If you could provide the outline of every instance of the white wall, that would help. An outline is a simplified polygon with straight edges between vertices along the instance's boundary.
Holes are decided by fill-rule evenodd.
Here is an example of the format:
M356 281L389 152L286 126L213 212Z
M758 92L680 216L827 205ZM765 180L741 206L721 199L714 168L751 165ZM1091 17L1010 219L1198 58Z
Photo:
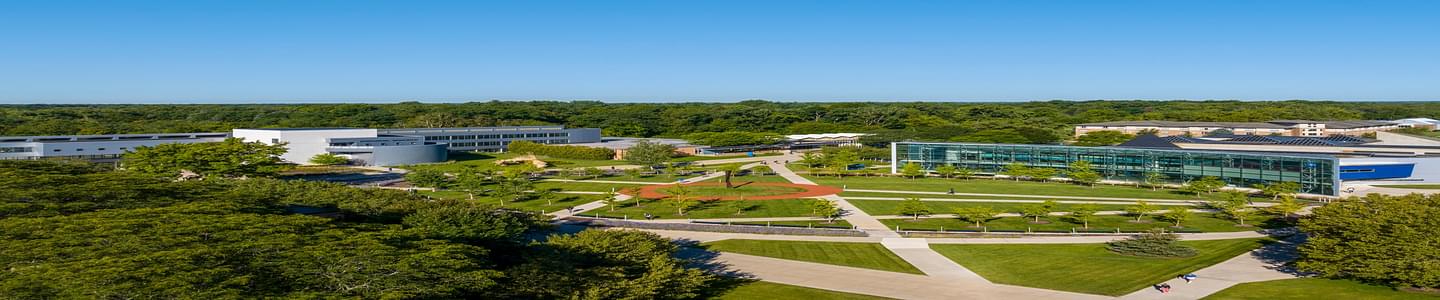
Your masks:
M271 145L275 142L287 143L287 152L280 157L289 162L301 164L307 164L310 159L318 154L327 153L326 149L329 145L329 138L357 138L378 137L377 129L237 129L232 131L234 137L243 139L248 142L256 141Z

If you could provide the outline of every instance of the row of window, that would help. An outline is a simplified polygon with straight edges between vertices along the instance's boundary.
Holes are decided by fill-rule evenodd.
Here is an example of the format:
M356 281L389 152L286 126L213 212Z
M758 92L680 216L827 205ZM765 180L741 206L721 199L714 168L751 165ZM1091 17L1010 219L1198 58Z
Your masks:
M449 147L453 148L476 147L488 147L508 145L511 141L485 141L483 142L456 142L448 143ZM532 142L543 144L569 144L569 139L558 139L556 140L532 140Z
M568 133L564 132L559 132L557 133L542 133L510 134L473 135L438 136L426 136L424 140L431 141L464 140L474 140L499 139L503 138L507 139L522 138L534 138L557 137L568 137Z
M0 147L0 153L19 153L32 152L34 148L30 147Z
M75 152L84 152L87 150L84 148L76 148L72 151ZM108 148L101 147L94 150L99 151L106 151L107 149ZM52 152L63 152L63 149L55 148L57 149L52 149ZM120 147L119 150L124 151L130 150L127 148L129 147Z

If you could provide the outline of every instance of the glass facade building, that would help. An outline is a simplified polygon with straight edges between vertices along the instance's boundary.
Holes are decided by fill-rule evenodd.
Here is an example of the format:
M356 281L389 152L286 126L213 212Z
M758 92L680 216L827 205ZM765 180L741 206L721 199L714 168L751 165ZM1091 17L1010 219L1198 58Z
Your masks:
M1338 160L1331 156L1313 155L1130 148L1000 144L892 142L892 173L897 172L900 164L918 163L926 170L933 171L937 166L950 165L971 169L983 173L995 173L1001 171L1005 165L1018 162L1030 167L1047 167L1064 171L1072 161L1087 160L1106 180L1141 181L1145 174L1153 171L1166 175L1166 182L1181 183L1206 176L1214 176L1233 186L1244 187L1276 181L1298 182L1302 193L1329 195L1338 195Z

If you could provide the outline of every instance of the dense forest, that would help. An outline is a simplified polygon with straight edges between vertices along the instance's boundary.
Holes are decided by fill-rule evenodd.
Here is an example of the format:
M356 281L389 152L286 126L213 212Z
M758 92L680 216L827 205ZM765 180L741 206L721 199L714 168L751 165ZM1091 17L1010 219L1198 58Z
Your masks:
M0 105L0 135L100 134L117 133L209 132L258 127L444 127L557 124L569 126L603 128L606 136L677 137L700 132L748 131L786 134L840 132L880 133L886 138L991 142L1052 143L1069 137L1072 124L1124 120L1226 121L1260 121L1276 119L1340 120L1345 119L1390 119L1440 116L1440 102L1322 102L1300 101L1258 102L1226 101L1065 101L998 103L911 102L907 103L788 103L754 100L735 103L622 103L537 101L533 102L484 102L433 104L411 102L392 104L250 104L224 105Z

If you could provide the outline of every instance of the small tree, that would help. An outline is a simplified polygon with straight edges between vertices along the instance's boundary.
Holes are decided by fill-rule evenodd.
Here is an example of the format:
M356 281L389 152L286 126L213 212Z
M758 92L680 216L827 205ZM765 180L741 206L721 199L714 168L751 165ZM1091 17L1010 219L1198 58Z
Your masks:
M1085 229L1088 229L1088 222L1099 210L1098 206L1090 203L1078 205L1071 209L1070 216L1071 218L1082 222Z
M417 187L424 187L438 189L450 179L443 172L427 169L422 169L407 173L404 177L406 181Z
M621 202L620 198L620 194L613 191L609 191L611 192L606 192L601 200L608 207L609 211L613 212L620 203Z
M752 206L744 200L744 195L740 195L738 200L727 201L726 207L730 209L735 211L734 215L743 215L745 210L749 209Z
M1273 213L1280 215L1285 218L1289 218L1294 214L1304 210L1305 205L1297 200L1293 195L1281 195L1278 202L1268 208Z
M1294 195L1300 188L1299 184L1295 182L1290 182L1272 182L1268 184L1259 184L1252 186L1255 188L1261 190L1262 194L1272 197L1272 200L1278 200L1283 195Z
M913 179L924 175L924 171L920 164L912 162L904 164L901 170L901 174L909 178Z
M474 200L476 192L481 192L488 185L489 180L481 174L472 172L467 172L458 174L455 183L461 190L466 192L469 200Z
M767 175L773 173L773 169L770 167L766 165L760 165L754 167L750 169L752 173L756 174L757 175Z
M1189 220L1193 215L1188 208L1182 207L1178 207L1169 210L1162 215L1163 218L1175 224L1175 227L1181 227L1183 222Z
M905 215L912 216L914 220L918 220L919 217L923 215L928 215L931 213L931 209L918 198L912 197L911 198L907 198L901 202L898 208L900 215Z
M1004 166L1002 170L998 173L1001 175L1005 175L1017 181L1022 177L1027 176L1031 173L1028 166L1018 162L1013 162Z
M840 214L841 210L838 205L833 202L824 199L820 199L821 201L815 203L816 207L816 215L827 219L827 223L834 223L834 218Z
M669 190L670 196L666 198L668 203L677 210L677 215L683 216L686 210L694 206L695 201L691 195L692 193L686 186L679 184L675 184L673 188Z
M1235 205L1233 206L1229 206L1223 209L1224 214L1233 220L1237 221L1239 224L1239 226L1247 226L1244 221L1249 217L1253 216L1256 211L1246 206L1242 205Z
M313 156L309 161L310 163L318 165L343 165L349 163L349 159L343 156L338 155L330 153L323 153Z
M957 168L954 175L962 179L968 179L974 176L975 170L967 168Z
M1158 188L1168 179L1166 174L1155 171L1149 171L1144 174L1143 181L1146 185L1152 188L1152 191L1158 190Z
M1049 168L1043 167L1038 167L1036 168L1030 168L1028 176L1034 180L1047 181L1051 178L1055 176L1057 172L1056 169Z
M1093 187L1095 183L1098 183L1102 177L1098 172L1094 170L1092 164L1088 161L1082 160L1078 160L1069 164L1067 175L1072 181Z
M1052 208L1042 204L1031 204L1027 205L1021 206L1019 213L1023 216L1029 218L1033 218L1032 223L1040 223L1039 218L1043 216L1048 216L1049 213L1053 212Z
M935 172L943 178L950 178L957 173L957 169L954 165L945 164L935 168Z
M586 175L592 179L596 179L598 178L605 173L604 171L598 168L592 167L587 168L583 169L583 171Z
M1118 254L1147 257L1190 257L1199 254L1195 249L1178 243L1179 237L1173 234L1165 233L1157 230L1153 230L1149 232L1129 237L1125 239L1113 241L1107 243L1107 250Z
M989 206L970 206L958 208L954 211L955 215L961 220L974 223L976 227L982 227L984 222L987 222L997 214L996 210Z
M731 164L732 165L724 165L717 169L719 171L724 172L723 179L726 188L734 188L732 181L733 176L740 171L740 166Z
M1220 188L1224 187L1226 183L1218 178L1213 176L1206 176L1199 179L1193 180L1189 182L1184 186L1184 190L1194 194L1198 197L1202 193L1208 194Z
M1142 218L1158 210L1156 206L1145 201L1141 200L1136 202L1136 205L1126 207L1125 210L1128 213L1136 217L1135 221L1140 222Z

